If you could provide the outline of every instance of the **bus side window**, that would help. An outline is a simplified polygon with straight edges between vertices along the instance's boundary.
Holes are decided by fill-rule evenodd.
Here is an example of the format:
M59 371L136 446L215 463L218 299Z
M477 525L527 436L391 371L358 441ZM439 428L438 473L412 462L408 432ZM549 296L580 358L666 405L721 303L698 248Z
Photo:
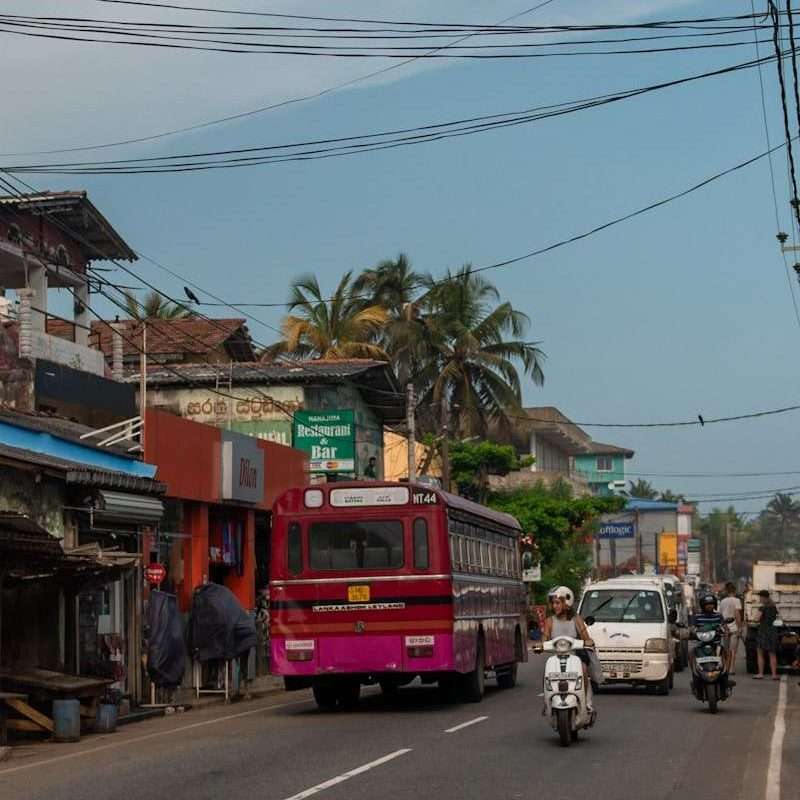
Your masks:
M429 563L428 525L425 519L421 518L417 518L414 522L413 530L414 546L414 565L416 569L428 569Z
M291 523L289 526L287 542L288 550L288 568L290 573L294 575L299 575L302 571L302 546L301 529L299 523Z

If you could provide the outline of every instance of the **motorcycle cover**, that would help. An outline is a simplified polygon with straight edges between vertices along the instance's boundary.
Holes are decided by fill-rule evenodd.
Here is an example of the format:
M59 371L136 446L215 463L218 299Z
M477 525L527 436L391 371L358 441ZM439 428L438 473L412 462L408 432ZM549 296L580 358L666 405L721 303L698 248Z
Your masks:
M189 652L193 660L203 662L214 660L232 660L248 653L257 643L255 622L252 616L245 611L231 591L226 587L212 583L197 587L194 591L187 632L187 641Z
M177 599L175 595L159 591L150 591L148 622L149 631L147 669L149 677L158 687L175 688L181 685L184 673L186 657L182 622L177 606Z

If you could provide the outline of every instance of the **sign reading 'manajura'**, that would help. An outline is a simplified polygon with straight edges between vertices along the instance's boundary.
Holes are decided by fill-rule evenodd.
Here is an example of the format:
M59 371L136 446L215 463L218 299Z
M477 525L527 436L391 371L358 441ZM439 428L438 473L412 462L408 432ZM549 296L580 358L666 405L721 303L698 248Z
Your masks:
M355 460L355 427L353 410L321 411L297 411L294 416L294 447L309 453L309 468L312 473L354 473L356 469Z

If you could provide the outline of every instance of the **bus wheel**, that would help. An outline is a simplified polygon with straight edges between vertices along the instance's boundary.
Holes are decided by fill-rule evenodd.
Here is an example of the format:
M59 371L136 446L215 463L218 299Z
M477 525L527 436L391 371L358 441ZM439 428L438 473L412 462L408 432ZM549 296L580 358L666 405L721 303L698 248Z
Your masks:
M388 698L393 698L397 696L399 689L399 685L396 681L390 680L381 680L379 684L383 695Z
M497 668L496 672L497 684L500 689L511 689L516 686L518 665L517 662L513 662L512 664Z
M485 665L484 642L483 638L479 637L477 642L476 655L476 669L465 675L463 679L462 690L462 696L465 701L476 703L481 701L483 697L485 685Z
M327 711L331 711L335 710L337 704L338 694L336 687L328 685L314 684L313 691L314 698L320 710Z
M340 705L345 709L353 709L358 705L360 696L360 683L356 681L349 681L340 685L337 692Z

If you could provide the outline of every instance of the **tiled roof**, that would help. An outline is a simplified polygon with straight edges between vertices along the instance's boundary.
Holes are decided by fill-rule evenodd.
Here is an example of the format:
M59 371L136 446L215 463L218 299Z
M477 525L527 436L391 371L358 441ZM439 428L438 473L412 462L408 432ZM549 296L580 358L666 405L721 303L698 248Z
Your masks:
M57 218L65 226L75 233L73 237L89 260L96 260L112 258L134 261L138 258L136 254L88 198L86 191L72 191L52 192L44 191L39 193L14 196L0 196L0 211L4 207L24 212Z
M148 355L159 356L192 355L203 356L213 352L224 345L232 359L239 361L249 361L256 358L245 319L213 319L187 318L172 320L149 319L146 324L147 350ZM123 338L123 357L128 361L139 356L142 342L142 323L136 320L127 319L112 323L95 320L91 322L90 344L101 349L109 363L113 354L113 335L110 324L122 326L121 334ZM63 320L49 319L46 328L50 334L69 339L73 337L73 326Z
M606 444L592 441L586 454L593 455L612 455L619 454L628 459L633 457L636 454L630 449L610 444Z

